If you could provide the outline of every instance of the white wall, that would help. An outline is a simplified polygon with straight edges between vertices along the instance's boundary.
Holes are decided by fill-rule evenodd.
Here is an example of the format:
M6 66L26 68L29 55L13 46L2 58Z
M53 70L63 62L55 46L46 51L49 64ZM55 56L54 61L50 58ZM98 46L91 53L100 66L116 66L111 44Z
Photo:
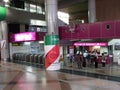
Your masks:
M115 43L120 42L120 39L113 39L107 43L109 44L107 45L113 45L113 52L114 58L114 62L117 62L118 60L118 53L120 53L120 50L115 50L114 47Z

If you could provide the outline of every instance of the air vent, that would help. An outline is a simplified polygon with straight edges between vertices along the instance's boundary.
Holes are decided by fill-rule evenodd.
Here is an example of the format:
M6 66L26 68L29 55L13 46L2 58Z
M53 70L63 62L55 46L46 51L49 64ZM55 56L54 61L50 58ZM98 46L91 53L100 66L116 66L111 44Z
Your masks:
M108 30L110 29L110 25L108 23L106 26L107 31Z

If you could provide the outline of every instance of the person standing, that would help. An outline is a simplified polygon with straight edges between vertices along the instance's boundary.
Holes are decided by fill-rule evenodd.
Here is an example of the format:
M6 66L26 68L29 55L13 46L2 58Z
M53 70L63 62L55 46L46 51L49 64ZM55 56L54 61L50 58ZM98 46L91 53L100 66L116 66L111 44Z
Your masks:
M61 54L60 59L61 68L63 68L64 64L64 59L62 55Z
M70 58L70 67L73 67L74 56L72 55L71 54L69 60Z
M85 52L83 54L84 59L83 62L83 67L86 67L87 57L88 53L86 49Z
M97 50L94 50L93 53L93 60L95 63L95 68L98 68L98 55Z
M74 62L78 63L77 64L78 69L82 68L82 63L81 58L79 54L76 54L74 58Z
M104 53L102 53L102 67L105 67L106 60L105 59Z

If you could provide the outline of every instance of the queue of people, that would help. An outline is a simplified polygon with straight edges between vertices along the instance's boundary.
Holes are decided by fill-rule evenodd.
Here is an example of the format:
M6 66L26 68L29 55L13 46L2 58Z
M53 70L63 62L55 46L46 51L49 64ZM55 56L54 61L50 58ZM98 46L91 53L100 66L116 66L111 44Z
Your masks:
M79 67L79 69L87 66L93 66L93 64L95 68L98 68L98 63L99 65L98 58L99 53L96 51L90 52L86 50L82 53L83 52L78 52L74 55L69 55L70 65L70 67L76 67L76 65L78 69ZM102 53L102 59L101 64L102 62L102 67L105 67L106 62L105 59L104 53Z

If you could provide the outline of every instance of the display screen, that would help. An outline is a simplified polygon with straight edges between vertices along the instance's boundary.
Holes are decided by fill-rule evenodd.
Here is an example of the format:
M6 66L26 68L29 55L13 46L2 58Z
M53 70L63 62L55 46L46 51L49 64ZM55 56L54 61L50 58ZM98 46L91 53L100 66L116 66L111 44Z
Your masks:
M108 43L74 43L75 46L108 46Z
M24 32L26 33L22 33L14 34L14 38L15 42L24 41L29 41L36 40L36 32Z

